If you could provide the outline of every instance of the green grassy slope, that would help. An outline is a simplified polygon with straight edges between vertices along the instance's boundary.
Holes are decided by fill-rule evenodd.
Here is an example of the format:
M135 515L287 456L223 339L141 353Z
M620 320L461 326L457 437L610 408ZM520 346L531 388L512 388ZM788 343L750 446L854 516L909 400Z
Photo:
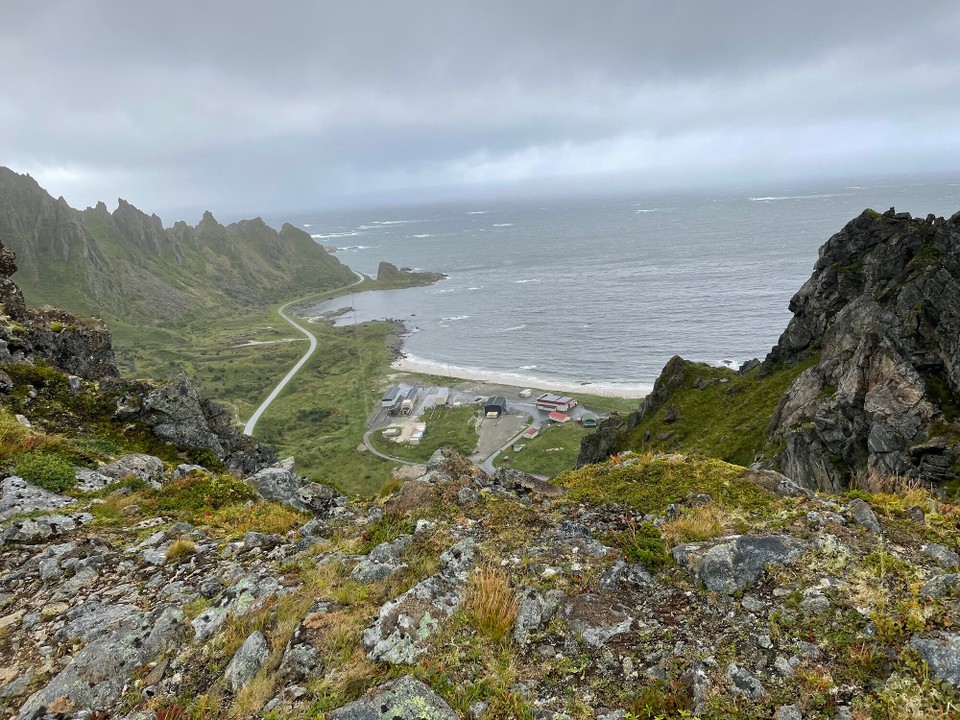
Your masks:
M622 450L681 452L717 458L741 465L750 465L758 453L772 454L775 448L768 448L764 432L783 393L798 375L817 361L815 357L797 365L779 368L765 374L758 368L742 375L726 368L686 362L682 365L682 381L676 386L664 383L670 398L660 404L657 410L644 416L624 438ZM677 419L670 421L672 414Z

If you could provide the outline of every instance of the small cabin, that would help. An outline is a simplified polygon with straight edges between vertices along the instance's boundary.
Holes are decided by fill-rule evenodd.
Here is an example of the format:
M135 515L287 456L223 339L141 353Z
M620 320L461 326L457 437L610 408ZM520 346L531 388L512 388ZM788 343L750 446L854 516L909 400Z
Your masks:
M552 422L562 424L570 422L571 418L567 415L563 413L559 412L549 412L548 419Z
M532 426L523 432L522 437L527 440L531 440L535 438L539 435L540 428L536 426Z
M507 403L505 398L501 396L493 396L488 398L484 403L484 413L487 418L498 418L507 411Z
M598 428L598 418L594 413L586 412L581 417L582 428Z

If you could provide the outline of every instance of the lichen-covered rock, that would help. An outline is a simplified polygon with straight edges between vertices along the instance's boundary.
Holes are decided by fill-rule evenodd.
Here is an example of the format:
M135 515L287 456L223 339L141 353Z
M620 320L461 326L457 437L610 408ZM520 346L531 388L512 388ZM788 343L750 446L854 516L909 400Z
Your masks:
M569 598L561 608L560 615L567 623L571 632L589 646L601 647L614 637L629 632L634 620L628 613L627 609L615 601L612 597L586 593Z
M18 514L40 511L58 510L73 503L74 499L69 497L53 493L36 486L17 476L11 476L4 479L0 485L0 521Z
M15 520L5 527L0 535L0 546L6 543L19 544L33 544L56 538L73 531L93 520L93 516L88 513L76 513L72 515L55 514Z
M949 683L960 690L960 633L939 632L936 636L930 638L914 637L910 640L910 646L917 650L927 663L934 678L939 681Z
M155 488L159 488L164 478L164 462L155 456L139 453L135 453L121 457L115 461L97 468L97 472L117 481L129 478L135 478L149 484Z
M768 693L762 683L754 676L744 666L737 663L730 663L727 668L726 675L733 691L746 697L752 700L758 700Z
M343 502L344 498L331 488L307 481L289 470L278 467L269 467L261 470L247 479L257 493L266 499L286 504L304 512L310 512L320 516L326 516L336 507Z
M942 568L949 570L960 568L960 555L941 544L935 543L931 543L924 548L924 553L938 564Z
M265 637L259 629L250 635L236 652L227 666L224 676L228 686L232 692L237 693L250 682L259 671L269 656L269 646Z
M730 594L757 582L769 564L784 564L794 561L802 555L806 546L801 540L788 536L743 536L718 543L697 543L678 546L671 551L677 563L686 567L708 590Z
M528 640L530 633L540 627L543 621L545 602L543 596L535 587L523 587L517 594L517 612L513 629L513 636L516 643L522 647Z
M943 598L960 593L960 573L938 575L934 577L927 582L920 588L920 592L923 596L931 598Z
M182 610L171 608L163 608L151 613L136 613L125 618L112 630L83 647L57 676L42 689L33 694L22 706L17 720L27 720L35 717L38 711L60 698L66 698L77 709L100 710L111 707L123 690L134 671L153 660L166 648L180 639L184 631Z
M441 570L381 607L376 622L363 633L363 641L370 659L395 664L411 663L425 651L427 640L439 630L440 621L451 616L461 604L467 576L475 561L475 543L471 538L458 543L444 552L440 558Z
M532 475L510 468L501 467L497 469L493 479L494 483L522 497L531 496L540 496L548 498L556 498L564 496L566 489Z
M876 515L867 503L859 497L850 502L849 509L856 523L874 534L880 534L882 530Z
M361 583L368 584L382 580L406 566L400 559L400 555L413 539L413 535L402 535L395 539L378 545L365 557L360 559L351 573L351 578Z
M328 716L330 720L459 720L458 716L447 703L423 683L410 676L405 676L376 690L368 696L333 711Z

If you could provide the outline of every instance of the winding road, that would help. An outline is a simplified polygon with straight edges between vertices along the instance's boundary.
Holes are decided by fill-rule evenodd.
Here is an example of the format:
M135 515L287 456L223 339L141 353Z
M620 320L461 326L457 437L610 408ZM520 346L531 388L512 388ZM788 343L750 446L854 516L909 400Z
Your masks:
M368 450L377 456L383 459L394 462L407 465L414 465L423 464L386 454L374 448L369 438L374 431L374 429L366 431L363 437L363 441Z
M307 337L309 341L309 349L283 378L248 420L243 431L247 435L253 435L257 422L268 407L279 395L285 387L297 374L314 353L317 347L316 337L308 330L293 320L284 312L286 308L293 304L300 302L307 297L316 297L316 293L309 296L288 302L281 306L277 311L280 317ZM358 272L354 272L358 279L352 284L331 292L340 292L362 283L366 278Z

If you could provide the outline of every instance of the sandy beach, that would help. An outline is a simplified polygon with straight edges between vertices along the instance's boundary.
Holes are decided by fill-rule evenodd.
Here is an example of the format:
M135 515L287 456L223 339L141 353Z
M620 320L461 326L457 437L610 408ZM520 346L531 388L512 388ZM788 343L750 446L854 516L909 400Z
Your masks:
M520 388L532 388L540 390L565 393L585 393L605 397L632 398L644 398L653 388L648 384L594 383L586 381L579 383L567 383L518 374L459 367L420 359L415 357L399 357L392 365L394 369L402 372L417 373L475 381Z

